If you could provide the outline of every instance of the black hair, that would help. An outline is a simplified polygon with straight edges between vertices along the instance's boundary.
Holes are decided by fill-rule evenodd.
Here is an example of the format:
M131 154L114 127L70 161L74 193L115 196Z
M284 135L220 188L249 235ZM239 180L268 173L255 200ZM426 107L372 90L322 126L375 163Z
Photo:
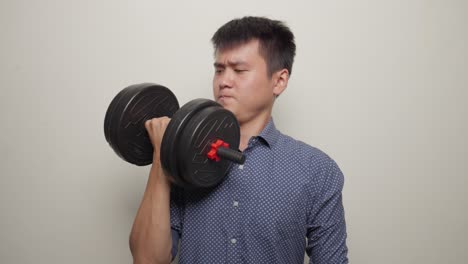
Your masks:
M282 22L277 20L273 20L263 17L254 17L248 16L229 21L216 31L211 40L214 46L215 52L221 50L239 45L244 44L252 40L258 39L260 45L259 50L267 64L269 77L276 71L286 68L291 75L296 47L294 40L294 36L289 27Z

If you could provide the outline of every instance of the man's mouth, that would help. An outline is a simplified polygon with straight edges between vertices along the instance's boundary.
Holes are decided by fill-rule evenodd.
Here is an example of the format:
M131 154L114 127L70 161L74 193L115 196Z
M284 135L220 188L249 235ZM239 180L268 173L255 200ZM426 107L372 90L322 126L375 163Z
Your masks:
M232 98L232 96L224 95L220 95L218 98L219 100L224 99Z

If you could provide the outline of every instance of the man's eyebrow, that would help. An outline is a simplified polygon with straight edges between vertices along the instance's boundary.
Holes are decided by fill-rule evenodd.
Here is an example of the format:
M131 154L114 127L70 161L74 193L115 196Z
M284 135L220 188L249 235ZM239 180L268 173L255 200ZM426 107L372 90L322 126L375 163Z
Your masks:
M239 66L243 66L247 65L247 63L242 61L229 61L227 64L232 67ZM215 68L225 68L226 66L226 64L220 62L216 62L213 64Z
M213 64L215 68L225 68L225 65L222 63L216 62Z

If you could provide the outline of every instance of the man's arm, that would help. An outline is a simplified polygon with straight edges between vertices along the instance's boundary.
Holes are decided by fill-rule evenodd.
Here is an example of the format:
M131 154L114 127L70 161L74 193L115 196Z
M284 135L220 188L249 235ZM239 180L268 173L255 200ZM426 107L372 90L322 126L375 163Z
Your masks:
M134 263L143 264L170 264L172 257L172 241L170 221L170 183L161 166L160 159L160 152L159 152L161 140L169 119L164 118L160 119L153 119L144 123L154 147L153 163L150 172L145 192L134 222L130 236L130 249L133 256Z
M308 240L306 248L306 251L310 258L310 264L341 264L348 263L346 240L347 236L346 229L344 210L342 202L342 191L344 182L344 178L342 172L334 161L330 159L330 162L317 179L320 181L320 184L314 185L320 188L313 199L313 205L309 213L307 235Z

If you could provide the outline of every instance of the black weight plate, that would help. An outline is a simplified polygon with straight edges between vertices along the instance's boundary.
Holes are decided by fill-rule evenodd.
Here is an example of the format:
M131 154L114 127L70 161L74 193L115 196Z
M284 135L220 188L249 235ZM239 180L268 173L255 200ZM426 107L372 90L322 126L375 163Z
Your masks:
M173 116L167 127L162 140L161 147L161 163L164 169L172 176L175 181L175 183L181 187L186 187L186 184L180 174L178 169L179 165L177 158L177 150L176 146L178 143L183 130L184 130L187 123L196 113L205 108L217 104L214 101L206 99L194 99L182 106Z
M129 102L128 95L135 92L135 90L139 88L142 84L135 84L124 89L120 92L118 94L114 99L108 109L106 114L105 121L105 128L106 138L110 146L111 146L118 156L122 158L122 154L121 154L117 144L118 132L119 134L118 124L124 108Z
M180 174L184 176L184 181L194 188L205 188L214 187L222 181L227 173L232 162L223 158L217 162L207 158L207 153L210 151L212 143L219 139L229 144L230 149L238 150L240 139L240 128L237 120L233 113L216 104L216 106L208 107L201 110L189 121L184 130L177 148Z
M122 131L120 127L121 118L122 118L125 108L129 103L134 94L135 96L139 90L151 84L137 84L126 87L122 90L116 97L110 105L106 114L105 123L107 130L105 129L107 133L109 138L108 142L118 156L127 161L131 162L125 158L123 152L124 150L118 144L119 135ZM113 103L115 99L115 104Z
M109 144L120 157L130 163L141 166L147 165L152 163L153 149L144 124L146 120L156 117L166 116L171 117L179 107L177 100L173 93L165 87L157 84L144 83L130 86L121 91L111 103L106 114L105 122L105 128L106 138Z
M110 144L112 143L111 136L111 121L114 115L116 109L123 97L124 98L125 98L125 94L132 89L123 89L114 97L106 112L104 124L104 129L106 141Z

